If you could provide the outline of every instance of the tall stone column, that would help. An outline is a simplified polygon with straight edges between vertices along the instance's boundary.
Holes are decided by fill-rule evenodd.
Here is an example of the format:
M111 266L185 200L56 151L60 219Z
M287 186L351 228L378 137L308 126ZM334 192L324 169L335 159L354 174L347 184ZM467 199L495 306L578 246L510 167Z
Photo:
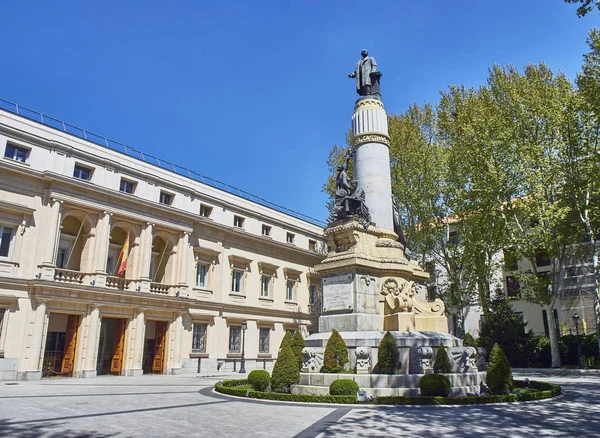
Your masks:
M178 312L174 321L172 324L174 324L173 331L173 340L172 365L171 374L180 374L182 365L181 348L182 339L183 323L183 312Z
M182 285L188 285L188 276L189 264L191 259L190 256L194 257L193 256L193 250L189 244L190 232L182 232L179 239L178 259L179 271L178 273L177 284Z
M84 378L96 377L97 373L96 367L98 343L99 339L100 327L101 322L99 305L93 304L89 306L87 318L87 335L85 345L85 349L84 368L82 374Z
M42 246L40 267L41 265L41 279L46 280L54 280L54 271L56 259L56 254L60 233L60 227L62 211L62 205L63 201L53 198L47 202L50 209L50 214L42 213L42 216L47 217L45 226L41 227L41 233L38 237ZM41 218L35 218L41 221Z
M370 213L372 221L377 228L394 231L393 222L390 162L389 157L389 141L387 117L383 104L380 100L370 97L363 97L356 102L352 119L352 126L354 157L354 176L365 193L365 201Z
M133 348L131 352L131 358L129 375L135 376L142 375L143 371L142 367L143 363L143 354L145 334L145 309L139 308L135 319L133 343Z
M141 233L140 238L140 245L139 249L140 255L140 261L139 268L138 277L144 279L150 279L150 269L152 253L153 227L152 223L147 222Z
M110 241L110 228L112 213L105 211L100 213L96 229L96 233L94 239L94 262L93 272L98 273L105 273Z
M28 337L29 339L25 361L25 380L37 380L41 378L42 372L42 362L43 342L48 320L47 309L47 305L45 301L37 300L35 312L30 323Z

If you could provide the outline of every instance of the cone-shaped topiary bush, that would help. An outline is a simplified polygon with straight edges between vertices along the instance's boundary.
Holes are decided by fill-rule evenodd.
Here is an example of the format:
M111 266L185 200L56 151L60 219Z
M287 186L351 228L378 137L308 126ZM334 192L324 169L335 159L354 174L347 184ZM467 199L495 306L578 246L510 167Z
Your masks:
M512 388L512 370L508 361L504 353L498 344L495 343L490 353L486 381L487 386L492 394L506 394L510 392Z
M449 395L451 388L451 384L450 380L447 376L439 374L428 374L421 377L419 384L422 397L423 396L433 396L446 397Z
M435 360L433 368L435 374L444 373L451 373L452 369L448 355L445 348L443 344L440 344Z
M326 346L324 354L324 360L322 372L327 373L338 373L344 371L344 366L348 361L348 350L346 345L340 334L334 329L331 334Z
M263 392L266 391L269 386L271 376L269 374L266 370L254 370L249 373L248 378L248 383L252 386L254 390Z
M472 347L476 348L478 347L477 342L470 333L466 333L463 340L463 346L468 347Z
M272 372L271 381L271 388L273 392L284 392L289 393L292 385L298 383L299 379L299 372L296 359L290 345L285 336Z
M298 365L298 369L301 370L303 363L303 356L302 351L305 345L304 340L299 330L297 330L292 338L291 345L293 351L297 361Z
M380 344L378 352L378 360L379 372L382 374L394 374L399 364L399 354L395 339L392 334L388 331L384 336Z
M291 333L292 332L286 331L279 348L281 351L281 349L283 346L284 340L287 340L288 343L291 347L293 337Z

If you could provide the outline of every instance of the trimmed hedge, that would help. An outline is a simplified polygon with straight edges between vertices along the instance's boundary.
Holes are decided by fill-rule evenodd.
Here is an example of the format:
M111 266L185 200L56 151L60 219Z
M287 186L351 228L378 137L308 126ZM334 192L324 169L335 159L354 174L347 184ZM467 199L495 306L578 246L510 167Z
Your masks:
M492 394L504 394L509 393L512 389L512 370L509 363L500 346L496 343L491 350L486 379L486 384Z
M348 355L348 349L341 335L334 329L333 329L325 348L323 366L321 372L326 373L338 373L343 372L345 364L349 362Z
M339 379L334 381L330 384L329 391L330 395L355 395L359 389L359 385L355 381L348 379Z
M391 333L388 330L380 342L378 353L378 362L379 372L382 374L394 374L397 368L398 368L400 359L397 345L395 339Z
M271 378L269 373L265 370L254 370L249 373L247 381L252 386L254 390L259 391L263 391L267 390L270 384L270 380Z
M248 384L246 379L219 382L214 386L217 392L234 396L257 399L311 403L355 404L353 403L384 405L467 405L478 404L541 400L561 395L561 386L544 382L530 381L530 388L536 391L526 392L519 395L514 393L503 395L446 397L416 396L382 396L368 402L361 403L356 401L356 395L301 395L255 391L240 387ZM525 388L524 381L513 381L516 388Z
M422 376L419 382L420 391L422 396L427 396L446 397L450 394L451 388L451 384L450 379L446 376L442 374L429 374Z
M443 344L440 344L437 352L433 367L434 373L438 374L442 373L451 373L452 369L448 355L445 348Z

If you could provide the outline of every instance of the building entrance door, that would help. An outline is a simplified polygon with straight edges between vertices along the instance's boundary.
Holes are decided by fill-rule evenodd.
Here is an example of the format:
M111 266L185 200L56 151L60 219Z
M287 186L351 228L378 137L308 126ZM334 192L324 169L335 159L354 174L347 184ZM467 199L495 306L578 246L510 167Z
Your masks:
M105 375L110 374L117 375L121 375L123 364L125 338L125 334L127 319L106 318L102 318L99 345L98 349L97 370L97 375Z
M51 313L49 317L49 321L44 353L43 366L43 372L45 377L61 376L66 377L72 377L75 363L75 357L77 349L77 336L80 320L79 315L70 315Z
M144 356L142 368L144 373L147 374L151 373L158 374L164 374L166 341L166 335L168 327L168 322L164 321L154 321L150 320L146 322L146 338L144 344Z

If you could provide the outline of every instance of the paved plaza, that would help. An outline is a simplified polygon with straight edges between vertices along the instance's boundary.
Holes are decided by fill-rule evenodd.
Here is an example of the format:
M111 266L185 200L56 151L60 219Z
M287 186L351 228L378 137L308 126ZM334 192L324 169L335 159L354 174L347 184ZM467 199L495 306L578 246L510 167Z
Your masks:
M0 437L161 437L172 436L225 437L230 436L243 437L426 436L596 436L600 436L600 376L596 374L568 375L528 372L527 377L563 384L564 395L555 400L518 404L448 407L365 407L310 405L255 401L242 401L211 392L215 381L228 376L209 377L183 376L101 377L94 379L52 379L36 382L0 383Z

